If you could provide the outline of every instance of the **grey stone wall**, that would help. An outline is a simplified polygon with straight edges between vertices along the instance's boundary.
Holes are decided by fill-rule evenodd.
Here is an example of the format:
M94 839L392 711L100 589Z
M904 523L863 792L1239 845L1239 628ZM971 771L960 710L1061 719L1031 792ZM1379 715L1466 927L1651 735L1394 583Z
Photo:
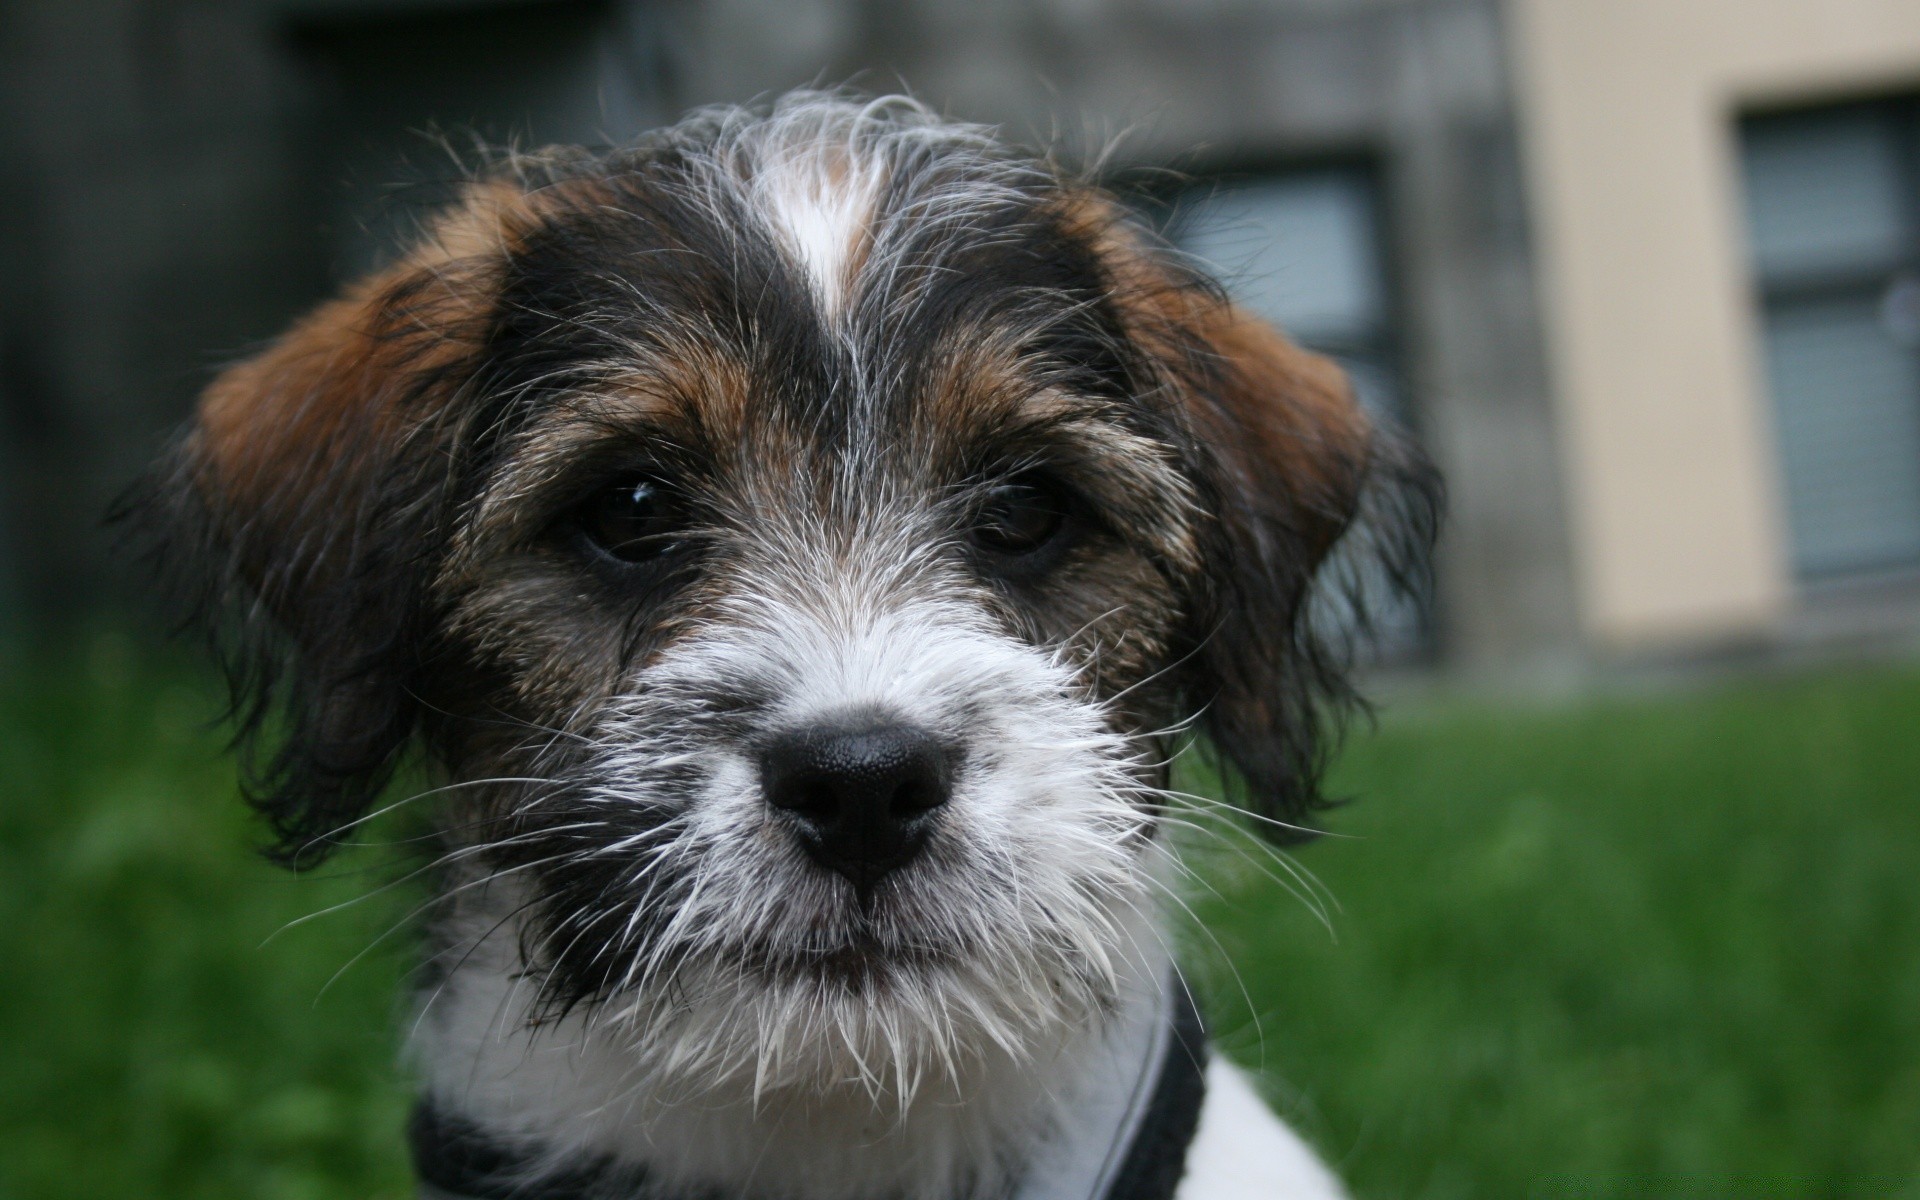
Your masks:
M5 137L6 189L0 213L0 470L13 616L60 614L89 605L116 575L100 521L108 499L133 476L210 361L262 335L318 283L310 244L283 215L300 204L279 129L290 98L287 77L251 10L208 4L166 9L125 0L14 4L0 29L0 137Z

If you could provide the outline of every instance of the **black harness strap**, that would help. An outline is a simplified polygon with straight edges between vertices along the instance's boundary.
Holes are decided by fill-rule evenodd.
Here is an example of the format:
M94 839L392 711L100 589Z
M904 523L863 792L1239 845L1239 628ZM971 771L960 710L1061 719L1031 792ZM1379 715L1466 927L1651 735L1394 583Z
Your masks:
M644 1172L619 1167L602 1157L556 1171L538 1169L542 1156L493 1138L470 1120L444 1112L425 1099L416 1105L407 1130L415 1171L429 1198L453 1200L607 1200L620 1195L646 1196Z
M602 1157L556 1170L542 1170L543 1155L492 1137L475 1124L423 1100L415 1108L408 1132L416 1172L430 1200L701 1200L733 1200L714 1193L665 1197L648 1190L645 1172ZM1115 1147L1122 1164L1102 1194L1087 1200L1172 1200L1185 1168L1186 1154L1196 1132L1205 1092L1206 1043L1203 1024L1184 986L1176 983L1171 992L1170 1032L1155 1084L1126 1147Z
M1206 1038L1203 1022L1183 981L1176 979L1172 988L1171 1031L1158 1079L1118 1172L1100 1200L1172 1200L1185 1168L1186 1155L1197 1129L1205 1094Z

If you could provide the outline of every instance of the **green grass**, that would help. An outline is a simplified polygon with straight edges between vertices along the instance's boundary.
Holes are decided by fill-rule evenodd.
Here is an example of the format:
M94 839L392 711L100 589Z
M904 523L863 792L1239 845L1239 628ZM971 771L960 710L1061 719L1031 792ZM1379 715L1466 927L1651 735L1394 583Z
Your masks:
M293 878L248 853L259 835L235 797L234 775L208 722L219 711L215 691L201 676L142 665L123 643L108 638L87 654L11 672L0 692L0 1110L0 1200L125 1197L291 1200L411 1196L400 1138L407 1102L394 1051L395 995L405 950L371 954L327 984L397 914L391 905L368 905L276 935L289 921L358 893L366 877Z
M1356 744L1337 772L1342 791L1365 798L1329 821L1343 835L1298 853L1339 902L1333 936L1277 887L1242 867L1201 910L1240 976L1212 968L1216 1027L1241 1061L1263 1066L1275 1098L1366 1197L1920 1195L1920 675L1879 671L1729 687L1698 694L1548 712L1464 707L1399 722Z
M1228 1052L1261 1069L1274 1097L1366 1197L1920 1195L1920 672L1887 670L1725 686L1693 694L1552 709L1428 705L1357 741L1337 772L1336 789L1362 798L1328 822L1339 835L1295 853L1339 902L1328 927L1261 871L1227 853L1200 858L1218 893L1195 902L1219 948L1198 937L1197 969ZM0 695L0 1200L111 1196L361 1200L410 1194L398 1136L408 1094L394 1054L406 947L384 945L339 971L402 914L411 897L392 894L277 934L290 920L356 895L386 877L374 853L351 857L322 878L290 878L248 856L257 832L233 798L231 769L205 724L216 704L203 679L103 639L91 652L9 671Z

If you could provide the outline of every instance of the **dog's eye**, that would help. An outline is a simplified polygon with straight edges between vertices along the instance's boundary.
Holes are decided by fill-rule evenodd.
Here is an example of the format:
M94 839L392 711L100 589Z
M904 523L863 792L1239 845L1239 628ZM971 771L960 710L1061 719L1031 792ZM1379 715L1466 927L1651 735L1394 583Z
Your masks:
M684 532L684 514L675 496L655 480L640 478L625 480L596 494L579 508L576 519L582 532L598 549L621 562L640 563L680 548Z
M1059 537L1067 522L1068 504L1064 496L1041 480L1022 478L993 487L975 517L968 535L975 545L999 555L1026 556L1045 548Z

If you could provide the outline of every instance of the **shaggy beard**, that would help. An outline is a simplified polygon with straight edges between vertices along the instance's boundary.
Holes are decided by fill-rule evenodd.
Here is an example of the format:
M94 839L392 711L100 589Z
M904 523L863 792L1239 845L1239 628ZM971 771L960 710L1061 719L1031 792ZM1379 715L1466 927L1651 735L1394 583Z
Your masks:
M917 958L875 953L859 960L809 964L711 948L681 955L648 982L545 1022L539 1015L536 984L497 914L515 898L500 890L468 910L461 924L486 943L448 984L442 1011L431 995L414 1043L435 1093L487 1125L533 1138L557 1170L602 1153L640 1164L661 1184L697 1189L737 1175L743 1163L778 1162L784 1197L887 1195L912 1200L1002 1196L1078 1094L1081 1073L1132 1003L1158 990L1166 964L1149 877L1165 878L1158 844L1144 841L1126 856L1126 871L1085 890L1071 920L1046 926L1033 916L978 951Z
M660 1180L692 1187L732 1177L742 1162L778 1162L794 1197L870 1194L918 1197L999 1196L1075 1095L1077 1075L1130 1002L1157 991L1167 960L1157 914L1172 866L1153 829L1145 771L1096 708L1060 699L1047 741L1002 748L997 770L1022 787L1000 798L1000 815L932 846L862 908L843 881L784 855L771 859L737 812L681 809L646 831L583 851L630 882L629 908L597 913L608 922L559 931L541 922L540 886L525 872L457 888L461 916L442 931L456 961L441 1020L432 996L417 1045L438 1092L479 1120L553 1146L556 1166L583 1152L642 1162ZM615 933L592 958L605 989L556 1010L542 994L549 951L578 943L589 930ZM604 790L564 814L537 803L554 825L594 828L594 810L632 812L642 775L628 770L621 791ZM758 811L752 788L719 789ZM654 767L687 759L684 752L649 756Z
M1097 1032L1114 1013L1126 982L1150 974L1138 939L1149 923L1145 895L1109 895L1099 908L1090 901L1073 930L1010 936L977 952L903 961L880 952L826 963L777 967L700 953L682 960L665 984L607 1002L595 1023L623 1042L658 1098L667 1104L729 1096L760 1108L783 1094L858 1099L875 1111L903 1121L919 1102L957 1102L983 1077L1040 1066L1091 1030Z
M578 890L568 918L547 930L548 946L601 946L588 1022L618 1039L652 1090L689 1099L723 1094L759 1105L775 1092L858 1096L873 1108L903 1115L929 1087L955 1099L993 1066L1023 1067L1055 1053L1073 1031L1097 1030L1157 941L1152 918L1161 851L1151 836L1149 767L1103 706L1081 698L1074 670L1059 659L936 631L976 664L975 690L1005 700L990 724L974 731L975 757L942 829L917 860L886 880L870 906L856 901L845 881L802 862L781 826L770 823L756 780L740 755L695 749L727 743L701 699L728 657L705 647L610 713L584 776L608 782L582 789L567 812L543 814L560 825L592 828L614 814L659 811L660 823L580 854L614 871L616 883ZM609 893L626 897L623 914L604 908ZM926 647L929 638L902 638L892 644Z

